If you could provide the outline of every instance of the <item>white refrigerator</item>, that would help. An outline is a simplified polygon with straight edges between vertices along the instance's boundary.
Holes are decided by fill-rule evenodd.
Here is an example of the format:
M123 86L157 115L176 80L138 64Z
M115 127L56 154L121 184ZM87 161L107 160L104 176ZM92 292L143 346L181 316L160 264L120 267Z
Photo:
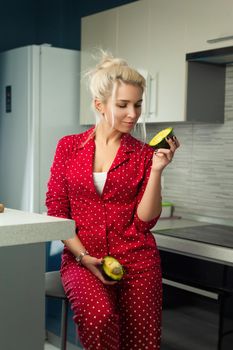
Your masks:
M46 210L44 204L50 168L58 140L64 135L80 132L79 116L80 52L66 49L56 48L46 45L33 45L14 49L0 54L0 200L6 207L28 211L41 213Z

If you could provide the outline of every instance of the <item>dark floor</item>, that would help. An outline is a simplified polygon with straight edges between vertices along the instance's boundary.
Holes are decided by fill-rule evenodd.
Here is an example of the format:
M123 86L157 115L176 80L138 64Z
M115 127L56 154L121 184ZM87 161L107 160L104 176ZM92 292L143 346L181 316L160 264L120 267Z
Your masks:
M214 316L209 313L204 312L190 306L174 310L164 310L163 317L162 350L189 350L193 349L197 350L211 350L216 349L217 337L217 328L214 322L212 323L209 319L215 319L215 314Z
M218 303L214 300L210 300L204 297L194 296L187 292L182 295L182 291L175 303L173 298L169 298L169 305L164 305L163 314L162 345L161 350L217 350L218 338ZM233 334L228 335L223 338L221 350L233 350ZM225 325L224 330L233 329L233 320L225 319ZM184 302L179 298L182 296L184 297Z

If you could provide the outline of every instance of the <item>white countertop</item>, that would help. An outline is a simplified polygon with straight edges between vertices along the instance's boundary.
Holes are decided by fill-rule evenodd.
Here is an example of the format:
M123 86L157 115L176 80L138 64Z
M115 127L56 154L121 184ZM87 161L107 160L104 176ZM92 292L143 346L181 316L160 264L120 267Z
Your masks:
M207 225L210 223L204 222L200 222L198 221L181 218L168 219L162 218L160 219L159 219L157 223L152 230L155 234L157 230L158 231L170 229L183 228L187 227L200 226Z
M61 240L69 238L75 235L75 222L72 220L58 218L40 214L25 212L23 211L5 208L4 212L0 214L0 247L4 246L8 246L43 242L55 240Z

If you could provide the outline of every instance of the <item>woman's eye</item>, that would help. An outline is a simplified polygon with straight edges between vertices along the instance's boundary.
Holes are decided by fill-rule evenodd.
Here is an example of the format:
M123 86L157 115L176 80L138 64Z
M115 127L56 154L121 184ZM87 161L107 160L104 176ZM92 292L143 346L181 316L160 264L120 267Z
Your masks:
M117 104L117 107L121 108L125 108L128 106L125 104ZM137 104L133 107L137 108L141 108L142 106L142 104Z

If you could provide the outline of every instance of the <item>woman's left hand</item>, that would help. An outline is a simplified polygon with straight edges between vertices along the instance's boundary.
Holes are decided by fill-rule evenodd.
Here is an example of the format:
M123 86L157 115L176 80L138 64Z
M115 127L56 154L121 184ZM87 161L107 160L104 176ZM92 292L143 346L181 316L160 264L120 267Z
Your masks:
M172 161L176 150L180 145L180 144L178 140L174 135L173 137L167 138L166 139L167 143L170 145L170 149L161 148L156 150L155 151L153 156L152 169L154 170L161 171Z

